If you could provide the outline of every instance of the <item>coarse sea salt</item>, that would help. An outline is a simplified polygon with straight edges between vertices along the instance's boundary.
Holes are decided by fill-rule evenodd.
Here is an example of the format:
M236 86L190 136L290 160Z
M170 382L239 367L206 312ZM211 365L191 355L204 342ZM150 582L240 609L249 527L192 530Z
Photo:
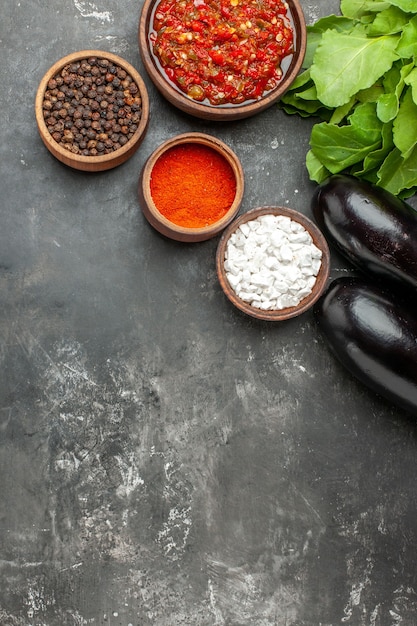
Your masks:
M265 214L240 225L230 237L226 246L224 268L228 282L237 296L254 307L265 310L278 310L296 306L311 293L322 263L322 251L315 245L311 236L302 224L286 216Z

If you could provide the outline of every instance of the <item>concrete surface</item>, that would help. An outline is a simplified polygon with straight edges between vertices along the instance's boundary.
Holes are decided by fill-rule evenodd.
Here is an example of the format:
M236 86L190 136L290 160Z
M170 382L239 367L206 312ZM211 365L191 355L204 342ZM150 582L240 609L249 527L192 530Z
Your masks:
M166 138L187 130L205 131L221 138L237 152L245 169L246 187L242 210L280 202L309 214L312 189L304 166L311 121L287 117L275 107L249 120L227 124L190 119L161 99L143 71L137 44L137 26L142 2L99 0L4 0L0 17L1 81L0 364L0 625L7 626L412 626L417 624L416 425L409 417L354 381L328 353L309 313L283 324L259 323L235 311L219 289L214 263L217 240L199 244L178 244L160 237L144 220L136 196L139 171L149 154ZM45 71L62 56L87 47L119 53L144 74L151 98L151 122L144 144L127 163L107 173L88 175L63 166L47 152L37 133L33 106L37 86ZM302 1L308 23L339 8L337 0ZM332 279L349 269L333 254Z

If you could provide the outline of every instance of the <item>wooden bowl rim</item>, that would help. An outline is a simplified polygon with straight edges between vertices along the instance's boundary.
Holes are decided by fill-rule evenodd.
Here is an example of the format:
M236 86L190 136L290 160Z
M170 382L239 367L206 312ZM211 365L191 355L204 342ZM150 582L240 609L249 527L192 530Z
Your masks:
M277 101L287 91L299 72L305 57L307 42L307 32L305 16L299 0L287 0L296 35L296 47L288 69L279 85L257 101L230 106L212 105L195 101L189 98L170 83L159 70L155 63L153 55L149 47L148 31L150 19L155 5L159 0L145 0L141 12L138 31L139 48L144 66L154 84L166 99L182 111L200 118L221 121L234 120L246 118L263 111Z
M210 236L217 234L226 227L239 211L244 191L244 172L239 157L225 142L214 136L199 132L186 132L174 136L164 141L154 150L145 163L139 183L146 208L152 216L163 228L165 234L170 232L174 235L196 237L205 235ZM195 143L205 145L218 152L231 165L236 181L236 193L232 204L224 216L214 223L204 227L192 228L180 226L170 221L159 212L153 200L150 189L150 181L153 169L157 161L165 152L174 147L190 143Z
M35 100L35 115L39 131L44 142L50 151L59 159L68 164L72 162L84 165L87 169L108 164L116 160L121 160L127 154L132 151L147 129L150 109L148 92L144 81L138 71L127 61L118 55L103 50L87 49L68 54L55 62L46 72L39 83ZM95 56L107 59L126 70L138 87L142 101L141 120L135 133L124 146L108 154L97 156L87 156L75 154L61 147L59 143L54 140L49 131L44 120L42 105L44 96L49 80L59 72L64 66L81 59Z
M223 232L216 251L216 270L221 287L226 296L238 309L252 317L267 321L284 321L300 315L312 307L324 291L329 276L330 266L330 251L327 241L319 228L310 218L298 211L287 207L275 206L264 206L252 209L237 218ZM241 224L253 220L262 215L269 214L286 216L299 223L310 233L316 246L322 250L322 262L312 292L301 301L299 305L278 310L263 310L253 307L239 297L229 284L224 267L224 261L227 243L230 237Z

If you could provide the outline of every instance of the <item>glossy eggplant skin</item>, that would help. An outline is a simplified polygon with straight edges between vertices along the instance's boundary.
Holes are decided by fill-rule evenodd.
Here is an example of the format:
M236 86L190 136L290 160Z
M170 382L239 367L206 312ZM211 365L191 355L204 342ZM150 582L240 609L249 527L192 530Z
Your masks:
M394 404L417 416L417 318L413 301L404 299L404 292L387 291L376 285L370 285L366 278L344 277L333 281L314 307L314 317L322 334L333 353L349 372L365 385Z
M330 243L357 268L371 276L376 280L387 280L400 284L408 285L413 289L417 289L417 211L410 205L387 191L372 184L349 175L337 174L332 176L317 187L313 195L311 208L316 222Z

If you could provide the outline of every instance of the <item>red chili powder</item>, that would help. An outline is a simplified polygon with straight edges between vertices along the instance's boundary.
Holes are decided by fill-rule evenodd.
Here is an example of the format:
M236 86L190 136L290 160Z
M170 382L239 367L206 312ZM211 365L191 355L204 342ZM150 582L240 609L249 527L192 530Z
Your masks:
M171 148L160 156L153 167L150 182L150 189L153 200L159 212L176 225L191 228L198 228L213 224L224 216L234 201L236 190L236 180L232 167L222 155L211 147L202 144L186 143Z

